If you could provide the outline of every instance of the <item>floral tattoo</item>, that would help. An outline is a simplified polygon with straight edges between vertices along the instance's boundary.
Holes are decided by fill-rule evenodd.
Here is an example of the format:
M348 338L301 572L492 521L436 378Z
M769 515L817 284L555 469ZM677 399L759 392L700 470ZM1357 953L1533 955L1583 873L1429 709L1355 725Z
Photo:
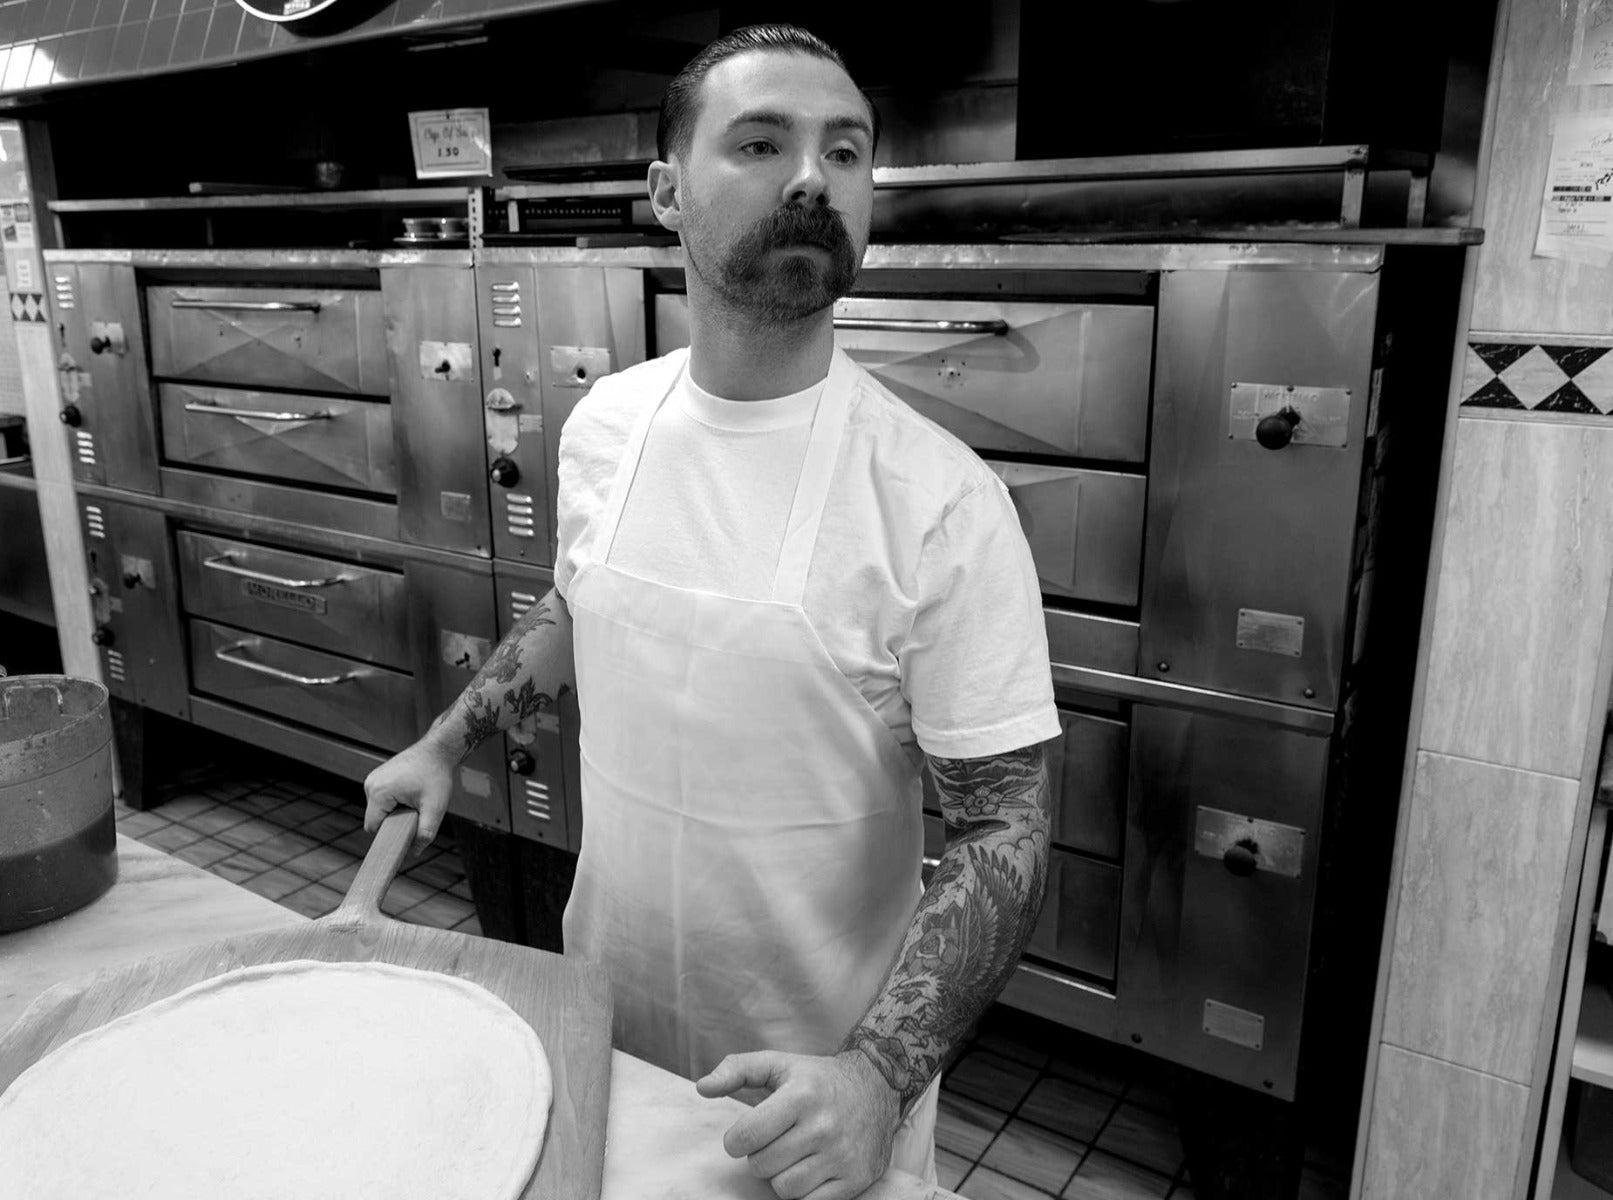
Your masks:
M923 1092L945 1059L1009 979L1038 916L1046 886L1050 815L1049 785L1043 749L1037 745L991 758L969 760L929 759L947 827L947 847L921 901L896 962L879 996L844 1045L861 1050L901 1098L904 1109Z

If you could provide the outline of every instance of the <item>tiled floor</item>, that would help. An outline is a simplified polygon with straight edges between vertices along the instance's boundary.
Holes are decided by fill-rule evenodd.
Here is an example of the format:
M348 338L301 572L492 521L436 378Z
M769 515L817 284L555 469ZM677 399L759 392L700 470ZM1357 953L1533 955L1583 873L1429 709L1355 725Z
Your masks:
M1194 1196L1167 1087L1166 1068L1131 1049L1092 1039L1004 1007L993 1008L944 1074L936 1143L940 1183L972 1200L1189 1200ZM214 748L178 771L159 805L140 813L118 805L119 830L311 917L325 914L339 904L371 839L362 830L363 803L361 786L271 756ZM409 860L383 901L383 910L407 922L479 934L464 872L450 839L442 836L419 860ZM1341 1200L1347 1191L1346 1168L1313 1148L1308 1155L1299 1200Z
M306 915L314 918L332 911L344 896L371 838L362 829L364 806L361 785L254 754L227 765L211 761L188 764L162 790L162 802L142 812L117 805L118 830ZM384 913L423 926L480 934L470 891L451 838L445 831L418 859L409 858L381 904Z

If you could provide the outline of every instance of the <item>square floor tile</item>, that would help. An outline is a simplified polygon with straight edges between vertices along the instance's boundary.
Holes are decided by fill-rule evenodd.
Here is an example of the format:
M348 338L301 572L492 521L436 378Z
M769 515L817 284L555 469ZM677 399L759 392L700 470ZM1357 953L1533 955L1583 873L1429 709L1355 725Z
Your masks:
M328 914L338 906L343 898L341 894L330 888L318 883L310 883L305 886L281 897L279 903L304 915L315 918Z
M468 879L462 879L447 889L452 894L464 899L469 900L473 899L473 894Z
M235 848L210 837L203 837L174 851L175 856L198 867L207 868L219 861L233 855L237 852Z
M373 835L366 832L361 828L333 839L330 844L358 858L364 857L373 841ZM404 865L408 866L407 858Z
M1174 1117L1176 1110L1173 1075L1163 1064L1143 1062L1122 1095L1125 1102L1166 1116Z
M329 814L329 809L304 798L294 800L274 810L270 816L271 820L285 828L303 832L306 825Z
M353 857L332 846L320 845L294 857L280 861L280 865L312 881L319 881L353 863Z
M960 1194L968 1200L1049 1200L1053 1194L1033 1187L984 1166L977 1166L969 1174L960 1186Z
M1096 1143L1098 1148L1108 1153L1174 1177L1181 1166L1184 1156L1178 1128L1174 1120L1123 1102L1104 1128Z
M269 865L244 851L238 851L230 856L213 863L207 868L210 872L234 883L239 884L269 869Z
M1068 1080L1048 1076L1037 1083L1021 1108L1019 1115L1053 1130L1073 1140L1088 1143L1092 1143L1119 1102L1113 1097Z
M465 878L458 855L444 854L435 857L416 866L407 868L404 873L408 877L434 888L447 889Z
M482 936L482 931L479 919L473 915L455 926L453 931L474 936Z
M1064 1055L1056 1056L1048 1068L1050 1074L1079 1083L1098 1091L1118 1095L1125 1089L1135 1072L1134 1064L1128 1062L1118 1053L1119 1049L1093 1039L1077 1047L1070 1047Z
M964 1055L946 1076L946 1083L953 1091L976 1099L1006 1112L1011 1111L1023 1100L1036 1080L1039 1069L981 1049L975 1049Z
M981 1160L982 1165L1054 1194L1060 1191L1073 1175L1088 1147L1023 1120L1012 1119L997 1136Z
M381 904L382 911L388 915L397 916L434 895L435 891L425 885L406 877L398 877L393 880Z
M204 835L180 825L170 824L139 837L143 843L171 853L200 839Z
M273 836L259 843L252 848L255 855L278 866L316 848L319 844L295 832L287 830L282 830Z
M185 820L217 806L218 801L209 796L198 793L191 792L178 795L163 802L156 810L163 816L173 821Z
M1006 1122L1007 1114L943 1087L939 1094L936 1136L937 1145L973 1162L979 1160L996 1134Z
M216 835L218 839L243 850L249 849L283 833L282 829L260 816L249 816L244 820L223 830Z
M145 811L132 811L127 815L118 817L116 821L117 831L127 836L139 838L171 823L167 820L155 812Z
M936 1150L936 1161L937 1181L942 1188L951 1191L956 1191L965 1176L974 1165L970 1160L938 1146Z
M241 886L271 900L278 901L293 892L308 886L308 881L293 873L277 867L273 867L259 875L244 880Z
M1171 1179L1142 1167L1113 1158L1095 1149L1086 1158L1062 1194L1063 1200L1161 1200L1171 1191Z
M352 808L362 813L365 801L362 785L354 782L350 788L337 791L318 788L309 791L305 798L333 809Z
M227 804L220 804L182 819L182 823L207 835L214 836L244 821L253 819L250 814L244 813Z
M292 801L280 793L272 791L256 790L226 801L232 809L255 816L262 817Z
M400 913L400 919L410 923L445 930L449 930L475 912L473 904L445 893L438 894Z
M325 809L321 814L303 823L297 831L321 841L330 841L356 831L362 832L363 811Z

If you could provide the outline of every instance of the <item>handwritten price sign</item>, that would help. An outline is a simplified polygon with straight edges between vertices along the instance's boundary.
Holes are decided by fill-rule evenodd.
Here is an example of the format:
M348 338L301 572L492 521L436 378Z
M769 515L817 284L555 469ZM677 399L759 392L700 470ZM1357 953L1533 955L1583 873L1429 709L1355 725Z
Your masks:
M417 178L429 178L455 176L484 176L492 174L489 110L484 108L409 113Z

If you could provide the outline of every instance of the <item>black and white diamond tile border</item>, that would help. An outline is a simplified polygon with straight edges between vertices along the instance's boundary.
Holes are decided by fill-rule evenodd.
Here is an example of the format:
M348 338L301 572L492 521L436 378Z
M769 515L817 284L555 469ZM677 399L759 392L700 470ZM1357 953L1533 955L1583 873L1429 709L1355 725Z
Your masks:
M10 310L13 321L48 323L48 317L43 295L39 293L21 292L10 292Z
M1475 334L1469 337L1460 406L1469 410L1500 409L1547 414L1613 417L1613 339L1572 338L1511 341L1495 335Z

